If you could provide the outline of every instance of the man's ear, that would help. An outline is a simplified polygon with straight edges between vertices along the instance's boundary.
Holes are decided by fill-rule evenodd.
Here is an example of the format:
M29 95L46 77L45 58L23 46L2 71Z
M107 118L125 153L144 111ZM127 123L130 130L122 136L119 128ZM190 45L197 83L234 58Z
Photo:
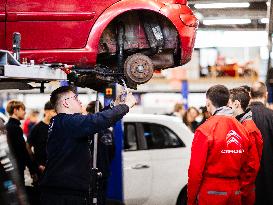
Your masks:
M66 101L66 100L63 101L63 105L65 108L69 108L69 106L67 102Z
M240 101L236 100L234 101L236 108L240 108L241 106L241 105Z
M19 109L14 108L13 110L13 114L17 115L15 114L17 114Z
M211 105L211 101L208 99L206 99L206 106L208 111L210 112Z

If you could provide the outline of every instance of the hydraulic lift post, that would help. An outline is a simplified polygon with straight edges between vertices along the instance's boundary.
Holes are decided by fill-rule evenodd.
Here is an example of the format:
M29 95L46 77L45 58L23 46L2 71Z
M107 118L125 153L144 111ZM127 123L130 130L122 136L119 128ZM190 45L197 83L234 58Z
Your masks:
M92 136L89 136L88 142L89 144L90 152L92 159L91 178L91 186L89 190L89 193L91 197L90 201L90 205L97 205L98 201L98 194L99 178L103 177L102 176L102 174L99 169L98 171L97 162L98 143L98 133L94 134L93 139L92 140ZM96 92L95 111L95 113L99 112L99 94L100 93Z

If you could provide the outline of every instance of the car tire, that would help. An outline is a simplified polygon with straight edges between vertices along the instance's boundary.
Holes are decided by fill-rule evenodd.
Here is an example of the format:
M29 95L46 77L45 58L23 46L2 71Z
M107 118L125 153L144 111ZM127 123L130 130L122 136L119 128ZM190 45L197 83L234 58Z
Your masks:
M179 195L177 200L176 205L187 205L187 184L181 191Z

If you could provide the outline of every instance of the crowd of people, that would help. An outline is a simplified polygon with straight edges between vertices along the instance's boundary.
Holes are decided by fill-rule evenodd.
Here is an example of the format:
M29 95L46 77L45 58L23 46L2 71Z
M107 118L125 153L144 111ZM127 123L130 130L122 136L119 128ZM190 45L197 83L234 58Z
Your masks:
M186 110L183 103L176 103L174 107L174 108L173 112L166 114L172 116L176 116L182 119L184 124L194 133L197 128L197 127L204 123L211 115L210 114L207 110L206 106L201 106L199 109L193 106L192 106L187 109Z
M251 87L243 86L229 90L223 85L212 86L206 93L206 106L199 109L192 107L185 110L183 104L176 104L172 115L178 116L194 134L191 152L190 166L188 172L188 205L200 205L213 204L226 205L230 204L235 205L268 205L273 204L273 137L273 111L266 107L267 93L266 84L258 82ZM27 166L40 200L38 203L44 205L82 205L89 204L94 192L94 186L92 186L92 155L94 143L94 134L98 133L98 158L97 167L103 175L98 180L96 200L98 205L104 205L106 201L107 180L109 175L109 167L115 151L114 138L110 128L127 113L135 105L136 101L132 94L128 92L123 101L120 92L110 105L104 108L99 104L99 112L95 112L95 101L90 102L85 109L86 113L82 114L82 105L74 88L69 86L63 86L52 92L49 103L44 104L43 119L37 123L37 112L30 115L25 140L21 122L25 119L26 109L22 101L14 100L9 101L6 110L10 117L5 126L7 133L7 141L10 149L13 153L21 185L25 183L25 170Z
M273 165L272 161L273 157L272 153L273 149L273 111L266 107L267 95L267 89L265 84L261 82L256 82L251 88L245 87L236 88L229 90L224 85L217 85L210 87L206 93L206 104L207 110L211 115L202 125L198 126L194 133L194 137L191 150L191 158L188 173L188 205L196 205L215 204L226 205L230 204L239 205L268 205L273 204L272 191L273 193Z

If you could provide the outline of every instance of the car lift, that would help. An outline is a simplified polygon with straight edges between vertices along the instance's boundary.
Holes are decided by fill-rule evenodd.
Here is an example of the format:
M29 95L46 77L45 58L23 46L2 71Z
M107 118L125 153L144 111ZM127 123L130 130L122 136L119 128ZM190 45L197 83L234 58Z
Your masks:
M33 87L28 83L32 82L41 83L40 91L44 93L44 83L52 81L59 81L68 80L76 86L81 87L85 87L93 89L100 92L103 91L104 87L111 83L117 82L121 83L124 77L122 72L116 71L112 71L108 68L104 66L98 65L93 68L84 69L73 66L60 63L35 65L34 64L20 64L20 33L14 33L13 40L13 55L8 51L4 50L0 50L0 89L20 89L20 90L37 88L38 87ZM121 62L123 58L123 54L123 50L121 50L118 56L122 56L118 61Z
M67 80L67 75L62 71L61 67L56 66L51 64L37 65L27 65L21 64L12 56L10 52L4 50L0 50L0 89L12 89L16 88L21 89L29 89L36 88L26 83L33 82L38 82L42 83L41 91L43 92L44 88L43 84L46 82L58 80Z

